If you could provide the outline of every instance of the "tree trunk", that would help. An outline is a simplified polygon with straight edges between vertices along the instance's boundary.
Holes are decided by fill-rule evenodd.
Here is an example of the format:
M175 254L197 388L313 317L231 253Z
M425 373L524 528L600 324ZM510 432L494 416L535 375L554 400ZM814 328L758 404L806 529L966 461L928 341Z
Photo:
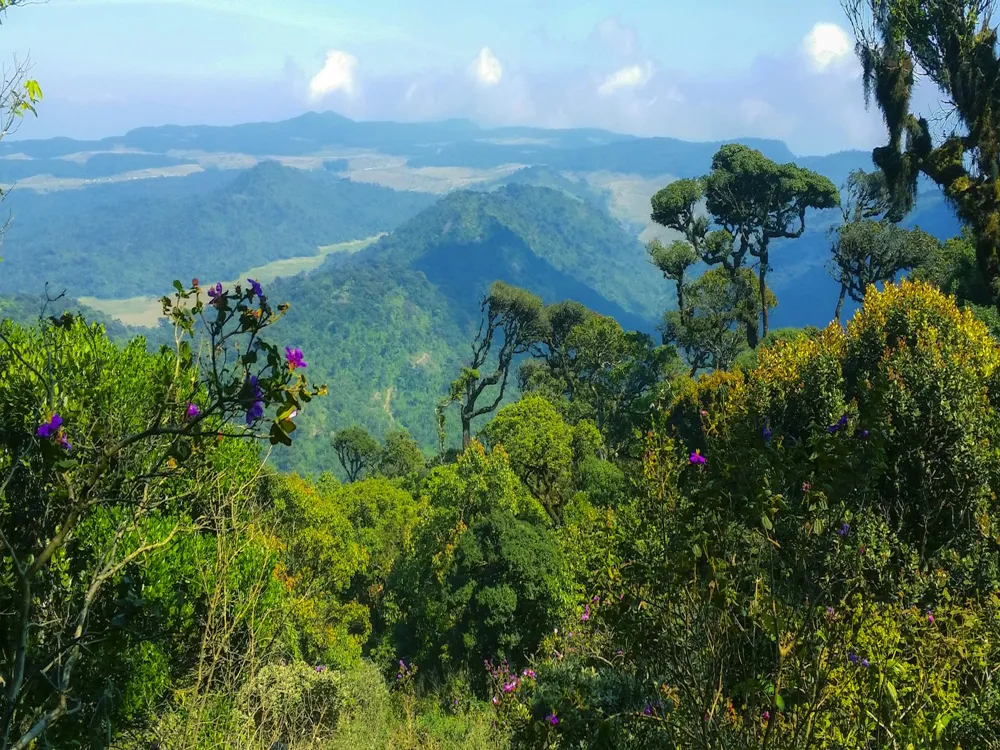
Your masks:
M841 317L842 306L846 295L847 288L846 284L842 283L838 301L836 307L835 315L834 320L839 324Z
M761 305L762 325L762 334L761 338L765 338L768 333L769 322L767 301L766 296L766 280L767 258L767 254L762 254L759 265L758 278L759 296ZM756 348L756 344L752 344L753 348Z
M760 338L758 334L758 322L756 318L752 320L748 320L745 322L745 326L747 342L750 348L753 349L757 348Z
M468 448L471 442L471 419L464 410L461 415L462 427L462 441L463 451Z

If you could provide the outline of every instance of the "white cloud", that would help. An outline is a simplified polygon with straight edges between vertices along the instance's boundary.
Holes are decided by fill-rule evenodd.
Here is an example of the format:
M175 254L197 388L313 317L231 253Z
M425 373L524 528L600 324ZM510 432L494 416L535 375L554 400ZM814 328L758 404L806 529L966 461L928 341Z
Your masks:
M631 26L625 24L621 21L620 16L615 15L606 18L599 22L591 33L590 39L617 56L626 58L631 57L636 53L638 46L635 29Z
M500 61L491 51L488 47L483 47L473 63L472 70L473 74L477 81L484 85L493 86L499 83L503 74L503 68Z
M803 38L803 47L810 63L815 71L823 71L835 64L841 63L851 58L852 52L852 43L845 30L837 24L825 22L821 22L814 25L810 32Z
M340 91L352 97L356 92L357 85L355 72L359 61L352 55L340 50L330 50L327 54L324 66L309 82L309 100L315 102L334 92Z
M652 75L652 66L648 62L645 66L633 65L622 68L607 76L598 87L598 92L602 95L608 95L622 89L631 89L640 88L648 82Z

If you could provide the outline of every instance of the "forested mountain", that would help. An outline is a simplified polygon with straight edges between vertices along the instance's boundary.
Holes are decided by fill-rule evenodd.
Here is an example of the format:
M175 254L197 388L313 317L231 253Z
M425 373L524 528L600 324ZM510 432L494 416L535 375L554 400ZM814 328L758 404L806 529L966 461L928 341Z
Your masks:
M468 343L480 321L480 300L492 282L499 280L528 289L548 302L572 299L620 321L624 327L653 331L659 311L667 304L667 287L652 270L643 247L606 214L565 193L547 188L514 184L489 192L456 191L417 215L382 240L346 260L331 256L325 265L313 273L273 284L268 292L277 298L295 300L285 320L277 325L282 334L310 353L314 377L330 384L330 395L302 419L302 430L314 440L301 440L282 461L299 468L316 467L333 431L359 421L378 435L394 427L406 427L427 449L435 445L434 407L468 355Z
M77 296L118 297L163 293L163 278L234 278L245 269L278 259L315 254L320 246L368 237L391 229L434 201L434 197L423 193L393 191L382 187L339 179L324 171L309 172L266 161L248 170L205 172L182 178L160 178L47 193L13 190L4 206L13 216L4 240L0 293L37 292L46 281Z

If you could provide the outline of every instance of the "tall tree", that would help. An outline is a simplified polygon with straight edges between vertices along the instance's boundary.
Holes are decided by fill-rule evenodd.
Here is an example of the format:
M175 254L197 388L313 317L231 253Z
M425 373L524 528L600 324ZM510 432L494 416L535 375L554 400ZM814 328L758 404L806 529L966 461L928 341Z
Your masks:
M672 242L669 246L665 246L658 240L654 239L647 245L647 250L653 263L663 274L664 278L675 283L675 288L678 312L683 319L686 309L684 296L686 271L692 266L697 263L699 259L696 248L690 241L679 240Z
M863 68L862 82L867 106L873 95L888 128L889 144L873 149L873 161L885 174L894 202L893 215L897 219L912 207L916 197L918 176L921 172L940 186L961 220L973 229L977 262L996 305L1000 305L1000 106L1000 57L997 46L997 30L992 24L996 0L841 0L857 40L856 51ZM947 105L954 128L936 137L927 118L911 113L911 98L917 72L936 86Z
M843 225L837 231L837 237L833 247L833 260L831 272L842 285L835 313L835 320L839 321L844 300L847 294L856 302L861 303L869 286L894 280L900 272L914 269L933 256L940 243L934 237L919 229L907 230L891 223L865 219Z
M365 473L373 474L381 461L382 448L376 440L362 426L352 426L336 433L332 441L333 448L347 476L348 482L356 482Z
M747 331L754 327L760 313L755 277L749 268L738 268L734 274L725 268L717 267L709 270L686 286L685 297L686 305L684 314L679 310L668 311L664 317L664 340L678 348L684 355L692 376L703 369L726 370L733 364L739 354L748 348ZM768 287L765 298L769 306L776 305L776 299Z
M704 198L704 179L682 179L672 182L657 192L651 199L651 219L656 223L681 233L696 252L701 252L701 242L708 232L709 222L708 218L697 213L698 207Z
M472 357L457 379L451 383L448 401L459 403L462 428L463 449L468 447L471 441L471 424L473 419L493 412L502 401L509 379L511 366L516 356L526 353L545 338L549 326L540 298L522 289L497 281L491 287L481 304L481 323L471 346ZM479 405L479 400L487 388L498 386L495 397L485 405ZM482 367L494 361L492 372L483 375Z
M761 325L759 334L756 321L746 329L748 345L755 349L761 336L767 336L769 324L766 277L770 267L769 249L771 241L779 238L799 238L804 232L807 209L827 209L839 205L839 193L831 181L821 175L793 164L778 164L764 156L760 151L738 144L725 144L713 157L711 172L705 179L706 206L713 222L729 234L733 242L720 242L702 252L703 260L712 265L721 265L728 270L735 280L737 271L746 265L749 255L757 260L757 285Z

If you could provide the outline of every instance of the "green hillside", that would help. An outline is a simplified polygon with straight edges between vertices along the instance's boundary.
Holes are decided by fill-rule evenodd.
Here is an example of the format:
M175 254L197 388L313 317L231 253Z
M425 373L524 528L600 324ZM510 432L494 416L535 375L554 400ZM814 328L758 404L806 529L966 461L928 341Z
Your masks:
M263 162L250 170L211 174L192 182L192 194L183 190L189 177L133 182L130 199L123 202L121 186L101 186L39 195L28 191L13 191L6 206L15 218L4 240L4 266L0 281L0 293L37 292L47 282L76 296L123 297L162 293L164 279L231 278L250 267L285 258L315 254L319 246L367 237L390 230L435 200L427 194L397 191L343 180L325 172L310 172L281 166L275 162Z
M299 427L307 437L278 459L282 465L302 470L319 468L329 461L329 433L357 422L379 435L398 425L406 428L428 449L436 443L434 407L468 355L468 344L479 321L481 297L493 281L500 280L526 288L549 303L572 298L598 312L615 317L626 328L651 330L666 301L666 287L650 269L644 249L607 215L557 190L512 184L487 193L465 191L453 193L406 222L393 233L349 259L332 256L324 267L312 273L274 283L268 291L272 297L294 303L279 327L282 337L307 351L313 380L329 384L331 393L304 416Z

